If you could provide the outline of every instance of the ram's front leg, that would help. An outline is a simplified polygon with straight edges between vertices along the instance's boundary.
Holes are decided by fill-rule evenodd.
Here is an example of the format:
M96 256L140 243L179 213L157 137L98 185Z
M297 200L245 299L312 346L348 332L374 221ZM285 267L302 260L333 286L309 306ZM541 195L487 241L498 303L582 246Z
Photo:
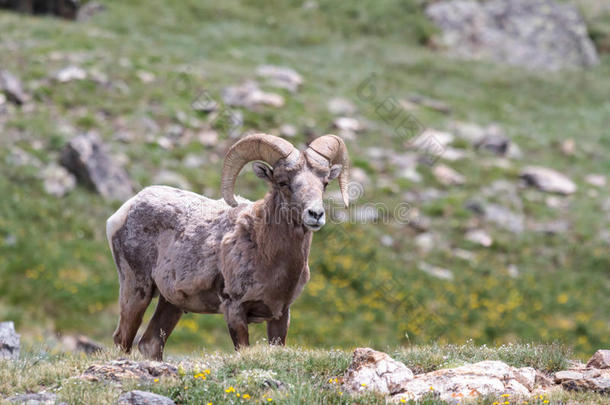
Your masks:
M247 316L243 308L240 304L231 302L226 305L225 314L225 318L228 328L231 337L236 351L243 347L249 346L249 338Z
M285 345L286 341L287 332L289 327L290 321L290 311L287 307L280 318L276 320L268 321L267 324L267 328L268 340L270 344L279 345Z

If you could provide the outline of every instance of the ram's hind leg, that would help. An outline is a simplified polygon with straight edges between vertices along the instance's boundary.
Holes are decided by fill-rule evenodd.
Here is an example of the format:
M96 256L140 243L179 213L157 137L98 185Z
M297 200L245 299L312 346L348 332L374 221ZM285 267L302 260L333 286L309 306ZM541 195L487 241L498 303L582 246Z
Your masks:
M138 349L144 356L152 359L161 361L163 356L163 351L166 341L181 317L183 312L177 307L167 301L161 294L154 314L144 334L138 344Z
M132 277L122 277L120 281L120 291L119 296L120 316L118 326L114 334L114 343L126 352L130 351L137 332L142 322L143 316L153 296L155 288L152 279L144 280L138 280Z

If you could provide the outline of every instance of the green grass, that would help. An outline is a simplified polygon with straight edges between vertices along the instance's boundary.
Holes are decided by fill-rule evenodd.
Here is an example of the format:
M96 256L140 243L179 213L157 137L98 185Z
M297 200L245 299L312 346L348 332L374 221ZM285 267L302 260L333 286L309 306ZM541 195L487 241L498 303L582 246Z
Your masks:
M317 135L330 132L332 119L325 106L331 96L350 97L371 126L348 146L353 161L373 178L361 202L386 203L391 209L402 200L403 192L439 187L425 166L418 169L426 180L420 184L397 180L365 156L369 146L381 146L405 152L403 141L376 110L384 99L418 93L446 101L454 110L451 118L423 109L415 113L424 126L443 129L454 119L484 124L498 122L523 150L524 159L513 161L511 169L483 169L481 157L448 164L469 178L465 187L449 189L445 198L415 207L431 219L431 229L453 247L472 250L475 259L469 263L439 248L426 255L416 252L413 230L404 224L330 224L315 236L310 261L312 280L293 307L289 342L309 347L344 348L367 344L379 348L440 343L497 345L521 342L560 342L574 348L575 356L584 359L606 343L610 331L608 249L596 236L610 225L608 215L600 209L609 192L603 188L592 198L583 177L588 173L610 173L608 122L610 114L610 58L602 54L602 65L585 71L544 74L485 63L451 60L420 45L434 33L414 1L364 1L354 5L320 0L318 9L306 10L296 1L253 2L232 0L220 2L106 1L108 10L85 24L0 13L0 66L19 74L36 103L34 112L12 108L0 121L0 319L13 319L28 342L55 332L87 334L108 344L117 318L118 282L104 234L104 220L118 207L81 187L62 199L45 195L35 167L14 167L7 161L11 148L19 147L46 163L53 161L73 131L97 130L115 152L129 157L128 171L141 188L151 183L155 172L165 167L185 176L195 191L218 197L222 146L213 151L193 142L168 151L143 139L148 135L159 135L173 122L189 127L193 118L205 123L208 118L191 110L190 104L203 88L218 99L223 87L254 77L258 64L269 63L292 66L306 78L302 91L293 95L282 92L288 102L283 109L244 114L245 128L269 132L283 123L312 127ZM519 168L528 164L548 165L567 174L580 186L577 194L567 198L569 209L561 212L545 207L545 195L533 190L518 190L528 220L569 220L571 232L548 237L527 230L520 238L492 225L485 226L496 241L488 250L467 244L462 234L475 215L462 206L496 179L518 183ZM170 354L198 348L231 350L222 316L188 315L182 319L167 345ZM47 79L69 63L107 74L110 85L100 85L90 80L61 84ZM239 191L253 199L264 195L264 185L247 172L238 182ZM416 268L420 260L453 270L454 281L436 280ZM359 86L374 73L375 98L359 99ZM207 164L197 169L184 168L181 160L189 154L201 155ZM131 131L143 140L125 145L112 138L116 131ZM576 139L576 155L564 157L558 146L568 138ZM152 72L157 79L150 85L137 79L137 70ZM223 120L215 122L224 146L229 144ZM396 245L386 248L378 242L382 235L392 235ZM253 342L264 338L263 326L253 326ZM375 185L384 179L396 184L399 192ZM142 122L145 118L154 120L160 128L157 134ZM517 265L521 275L512 279L506 268ZM42 149L32 146L32 141L42 141ZM304 134L294 141L305 142Z
M57 393L62 400L72 404L100 404L113 403L122 392L137 389L150 391L167 396L182 404L268 403L270 397L272 403L289 404L301 403L314 404L384 404L384 399L375 395L353 396L343 390L340 380L351 361L351 351L269 347L265 345L258 345L236 354L202 351L185 356L173 357L167 360L178 367L180 378L161 378L155 382L124 381L122 386L105 382L87 382L69 377L80 375L91 364L104 362L115 358L120 354L113 350L90 357L53 353L40 348L30 349L16 362L0 363L0 396L6 397L25 392L38 392L43 389ZM554 371L560 363L565 364L569 359L569 353L557 346L523 345L495 348L467 345L460 346L435 346L401 349L393 356L417 372L457 366L463 362L474 362L486 359L500 359L515 367L528 366ZM544 396L553 403L572 401L579 403L602 404L606 397L589 393L567 393L555 392ZM485 397L474 403L490 405L500 397ZM445 404L432 396L429 400L421 401L422 404ZM528 400L529 405L543 402L534 397ZM328 381L338 377L338 384ZM135 355L130 357L136 360L142 359ZM204 374L206 379L194 376ZM243 399L246 393L251 399ZM274 380L271 385L265 381Z

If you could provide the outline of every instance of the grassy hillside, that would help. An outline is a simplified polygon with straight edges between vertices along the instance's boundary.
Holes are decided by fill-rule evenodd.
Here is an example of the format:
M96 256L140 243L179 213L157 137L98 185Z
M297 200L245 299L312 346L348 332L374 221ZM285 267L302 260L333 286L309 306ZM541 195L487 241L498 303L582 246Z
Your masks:
M365 344L381 348L436 342L498 344L520 341L565 342L583 359L608 342L610 281L608 245L599 236L610 224L608 187L595 189L583 180L588 173L609 174L610 58L603 55L600 66L586 71L545 74L484 63L452 60L422 46L434 32L415 1L388 0L350 3L319 0L313 8L296 1L129 1L105 1L107 10L85 24L0 13L0 66L19 75L33 99L32 108L8 107L0 119L0 319L14 320L29 342L53 333L84 333L109 344L117 317L118 282L104 234L104 221L118 206L80 186L62 199L45 194L35 164L16 165L14 155L17 147L44 164L57 160L58 153L72 135L85 130L97 130L141 188L152 183L156 172L164 168L183 175L193 191L219 198L220 167L224 147L229 144L226 120L218 119L209 124L220 132L220 146L208 148L195 141L167 150L154 141L177 124L189 130L208 125L208 116L192 110L191 103L204 90L218 101L223 88L255 77L259 64L289 65L306 79L298 94L285 93L285 107L244 113L244 130L274 131L286 122L301 129L294 143L304 143L306 130L319 135L332 131L327 101L336 95L353 100L368 128L347 144L354 164L371 178L355 208L369 202L386 204L390 211L404 200L404 193L434 188L444 192L439 199L410 206L430 222L430 231L445 241L426 254L416 249L414 228L392 219L383 223L329 224L315 236L310 261L312 280L293 308L289 342L311 347L351 347ZM423 108L413 113L426 128L446 129L452 120L501 125L524 154L501 167L494 156L479 154L462 140L453 145L472 153L471 158L446 163L467 177L465 186L445 188L432 177L431 168L420 164L421 184L399 177L397 171L368 156L371 147L384 147L405 154L404 141L376 108L387 98L404 98L413 92L442 100L453 108L451 117ZM465 202L479 198L515 209L505 192L482 193L499 179L517 185L520 168L529 164L550 166L570 176L580 188L574 196L560 198L563 209L550 208L543 193L519 187L516 194L528 222L567 221L569 230L550 235L529 229L519 236L492 224L483 224L495 241L489 249L465 241L464 232L477 218ZM170 353L199 348L228 349L230 342L222 316L185 315L167 345ZM238 182L238 189L249 198L262 197L265 187L247 169ZM57 70L74 64L88 71L87 80L59 83L49 79ZM453 280L437 279L418 269L421 261L452 270ZM375 99L358 97L363 82L375 87ZM575 140L575 154L561 154L560 143L567 139ZM186 167L185 160L193 155L203 159L199 167ZM456 256L455 248L472 252L469 261ZM264 327L254 327L254 341L262 339ZM118 141L117 133L134 135L131 142ZM508 269L517 267L518 277Z

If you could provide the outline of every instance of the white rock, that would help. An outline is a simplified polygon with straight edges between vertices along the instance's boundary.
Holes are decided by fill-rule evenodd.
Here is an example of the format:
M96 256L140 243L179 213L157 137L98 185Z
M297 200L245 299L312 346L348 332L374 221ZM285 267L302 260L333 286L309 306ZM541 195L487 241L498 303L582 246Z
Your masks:
M281 136L290 138L294 137L298 134L298 130L296 126L289 124L282 124L279 129L279 132Z
M457 368L439 370L432 372L415 376L413 380L409 381L402 386L402 392L393 398L398 401L403 398L407 400L411 399L418 400L432 392L438 394L440 400L448 401L454 403L469 399L474 399L480 396L506 394L513 396L530 396L530 387L533 387L535 372L532 368L518 369L510 366L500 361L483 361L478 363L465 365Z
M492 237L485 231L481 229L476 229L468 231L465 235L465 239L476 244L486 247L490 247L493 243Z
M63 167L56 164L51 164L44 168L40 174L43 181L43 186L46 193L58 197L62 197L72 190L76 187L76 177Z
M528 185L533 186L544 192L563 194L564 195L573 194L577 189L576 185L566 176L552 169L539 166L529 166L524 168L521 174L521 178L523 178Z
M466 181L465 177L450 167L442 164L438 164L432 170L433 174L437 180L442 184L446 186L461 185L465 183Z
M610 350L598 350L589 360L587 363L587 367L601 369L610 369Z
M350 117L337 117L333 122L334 127L338 129L353 132L358 132L364 129L363 124L358 120L354 118Z
M453 272L450 270L435 266L429 264L421 261L418 265L419 269L429 275L440 279L447 280L452 280L454 277Z
M295 93L303 83L303 79L301 75L294 70L288 67L268 65L263 65L258 67L257 72L258 75L267 79L270 85L288 90Z
M55 77L58 82L64 83L76 80L82 80L86 79L87 75L86 71L81 68L77 66L72 65L62 69L56 73Z
M336 97L329 100L327 104L328 109L331 114L336 115L353 115L356 111L356 107L350 100L343 98Z
M214 130L209 129L207 130L203 130L198 133L197 136L198 141L204 146L209 147L213 147L217 145L218 144L219 134Z
M146 83L150 83L154 82L156 77L153 73L147 71L141 70L140 70L136 72L137 77L139 78L141 82Z
M598 174L590 174L586 176L585 177L585 181L590 184L597 187L605 187L607 182L606 183L606 178L604 175Z
M372 391L381 394L393 394L399 392L406 383L414 378L413 372L402 363L395 360L385 353L376 351L369 348L357 348L354 352L352 361L344 377L344 385L347 390L354 392Z

